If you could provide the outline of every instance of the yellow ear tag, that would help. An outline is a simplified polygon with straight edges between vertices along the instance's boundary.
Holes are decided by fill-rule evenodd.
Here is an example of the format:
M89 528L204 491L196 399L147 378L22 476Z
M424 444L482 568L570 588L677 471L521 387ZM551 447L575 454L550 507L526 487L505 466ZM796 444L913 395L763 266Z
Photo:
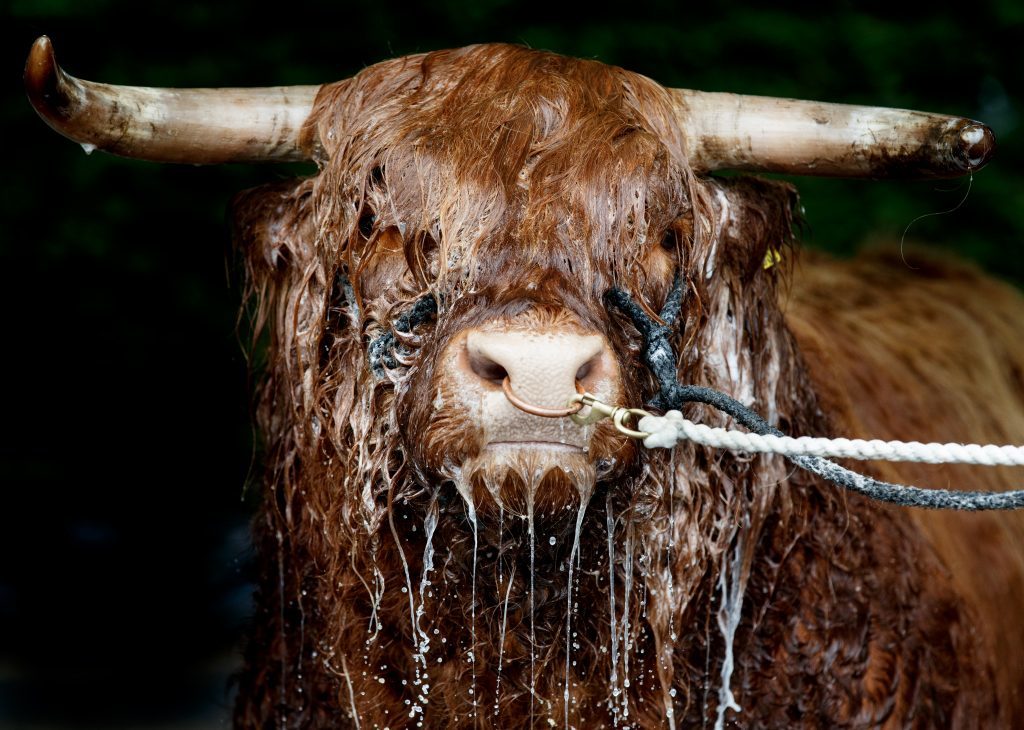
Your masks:
M763 261L763 269L767 270L781 261L782 258L781 253L778 249L773 248L769 248Z

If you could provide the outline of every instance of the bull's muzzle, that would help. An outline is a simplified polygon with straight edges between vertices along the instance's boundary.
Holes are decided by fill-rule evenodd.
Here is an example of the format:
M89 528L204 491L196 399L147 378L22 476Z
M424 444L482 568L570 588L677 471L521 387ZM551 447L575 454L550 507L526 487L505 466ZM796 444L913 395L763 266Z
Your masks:
M619 392L619 374L616 361L604 337L598 334L578 333L554 330L541 332L493 328L480 328L467 331L454 345L460 397L472 402L471 412L476 414L484 447L507 445L587 450L593 428L580 426L565 418L542 418L525 412L511 404L502 389L503 383L520 400L543 409L565 409L573 395L581 389L613 398Z

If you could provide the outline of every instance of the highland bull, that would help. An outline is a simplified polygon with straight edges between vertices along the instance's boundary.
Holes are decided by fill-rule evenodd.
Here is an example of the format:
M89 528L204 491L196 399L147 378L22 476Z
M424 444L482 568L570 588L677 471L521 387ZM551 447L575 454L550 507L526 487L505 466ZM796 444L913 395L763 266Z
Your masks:
M797 194L787 183L710 174L719 169L861 176L951 176L980 168L992 152L992 135L980 124L928 114L673 90L618 68L513 46L487 45L399 58L324 87L247 90L155 90L92 84L63 74L45 37L34 46L25 75L31 99L48 123L80 143L163 163L313 159L318 174L245 192L235 200L236 237L245 262L255 337L270 331L267 364L258 398L258 419L266 440L266 495L254 525L262 574L235 717L241 727L668 726L1007 726L1024 711L1024 523L1015 515L903 511L842 493L777 456L735 454L687 444L670 451L645 451L609 425L535 416L514 406L506 394L542 408L561 408L578 388L615 403L642 404L656 392L635 322L607 302L608 291L621 291L655 322L672 296L682 304L670 335L680 378L726 391L787 433L1010 442L1024 434L1024 303L1018 294L966 268L924 257L913 271L882 255L841 264L800 255L792 247ZM1014 475L992 469L873 466L875 473L899 481L1006 489ZM714 409L690 405L687 414L708 424L729 422Z

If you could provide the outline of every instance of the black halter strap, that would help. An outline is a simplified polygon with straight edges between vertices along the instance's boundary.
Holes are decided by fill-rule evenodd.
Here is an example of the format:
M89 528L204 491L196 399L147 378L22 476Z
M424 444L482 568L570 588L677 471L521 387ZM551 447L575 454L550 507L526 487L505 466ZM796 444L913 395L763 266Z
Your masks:
M619 309L630 318L643 339L642 356L649 369L659 383L659 390L648 403L650 407L664 411L680 407L683 400L679 397L682 387L679 383L675 352L672 347L671 338L680 317L683 298L683 276L677 273L671 291L659 315L664 324L655 321L623 290L616 288L609 289L605 295L606 302Z
M401 314L393 323L393 329L385 331L370 342L368 346L368 360L374 374L379 377L383 376L385 369L393 369L398 367L400 363L398 358L409 354L406 349L397 343L396 332L405 334L413 331L415 327L427 321L436 315L438 307L436 298L431 292L423 295L408 309Z
M681 277L677 275L672 292L659 315L665 324L656 323L622 290L615 288L605 294L606 301L630 317L643 339L642 355L649 369L659 382L660 390L649 402L650 407L662 410L681 410L684 403L699 402L720 410L754 433L765 435L785 436L783 432L775 428L757 413L728 395L704 386L679 384L675 355L670 338L680 313L682 300ZM1024 489L1000 493L923 488L883 482L845 468L823 457L795 455L787 457L796 465L838 486L874 499L902 506L969 511L1024 509Z

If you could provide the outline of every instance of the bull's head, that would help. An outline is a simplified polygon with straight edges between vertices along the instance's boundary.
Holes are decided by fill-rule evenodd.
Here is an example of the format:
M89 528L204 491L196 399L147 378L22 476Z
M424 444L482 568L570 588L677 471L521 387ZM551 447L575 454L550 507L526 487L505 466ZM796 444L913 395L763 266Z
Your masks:
M470 553L466 515L486 546L508 545L528 533L549 566L569 557L564 537L602 484L609 488L593 519L608 526L608 552L593 547L615 566L612 532L638 557L652 591L669 597L646 619L660 655L676 638L682 610L710 561L724 553L740 524L754 529L770 510L773 492L740 489L742 467L697 449L646 458L606 423L587 425L525 413L505 393L539 408L560 409L581 389L612 402L640 404L656 392L633 321L608 303L608 292L620 291L656 322L671 297L683 299L673 336L680 372L756 405L774 423L795 423L807 408L775 297L779 269L763 262L790 240L796 195L787 184L708 175L719 168L849 176L952 176L984 165L994 145L988 129L972 121L912 112L673 90L623 70L512 46L489 45L404 58L369 67L354 78L316 88L214 91L134 89L81 82L60 71L45 37L34 46L26 73L32 103L52 126L82 144L152 161L197 163L308 159L319 164L317 176L246 192L235 202L238 237L245 248L257 332L270 329L269 359L260 412L273 467L267 550L289 541L298 565L285 590L317 593L322 609L320 638L336 652L355 622L404 605L382 602L384 573L404 570L410 598L418 558L423 577L418 599L423 609L434 529ZM481 578L482 605L530 591L530 607L553 606L565 579L518 571L498 550L486 554L497 580ZM528 643L478 650L474 662L519 661L537 646L556 646L557 631L533 632ZM560 681L538 691L529 680L509 674L508 697L561 696ZM585 645L580 665L598 667L617 660ZM607 564L584 592L607 593ZM780 467L761 471L764 483L786 477ZM416 618L413 644L429 638ZM384 543L394 537L403 569ZM557 629L563 619L551 614L543 621ZM434 624L464 620L455 612ZM439 526L442 509L454 519Z
M658 313L678 272L691 301L722 255L733 259L736 274L756 270L768 249L788 239L789 191L773 190L776 206L765 208L765 187L747 196L740 186L695 177L722 168L835 175L956 174L983 165L992 147L990 131L974 122L926 114L665 89L636 74L514 47L479 47L380 64L349 80L321 87L220 91L117 88L74 80L59 69L45 37L34 48L26 70L31 98L48 123L77 141L122 155L169 162L315 159L322 174L288 189L250 194L242 207L249 235L263 243L253 271L262 286L296 277L290 331L279 352L307 391L290 395L305 427L316 423L339 439L350 425L337 423L337 407L314 399L316 388L347 388L361 370L367 389L382 379L399 385L396 425L415 469L455 481L469 500L471 490L486 486L497 503L523 512L532 494L557 506L632 460L632 450L607 429L530 415L512 406L501 390L506 376L515 395L539 406L561 408L579 387L614 401L640 402L645 385L621 323L609 317L602 295L615 286L633 293L650 314ZM379 342L399 315L422 295L437 299L437 320ZM765 225L761 240L718 242L751 227L743 221L749 200ZM339 343L361 352L336 373ZM376 342L403 353L365 351ZM549 475L559 484L539 487ZM401 343L415 339L417 353Z

